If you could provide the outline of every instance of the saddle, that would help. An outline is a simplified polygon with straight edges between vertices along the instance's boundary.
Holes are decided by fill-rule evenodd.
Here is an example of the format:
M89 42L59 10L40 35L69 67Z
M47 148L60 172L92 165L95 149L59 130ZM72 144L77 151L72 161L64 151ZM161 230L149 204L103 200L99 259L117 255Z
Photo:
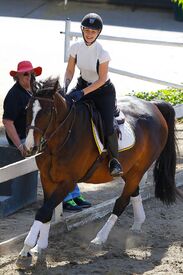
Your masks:
M87 107L91 116L91 121L94 139L99 152L99 154L96 159L92 165L88 170L84 176L77 182L84 182L88 180L101 163L106 157L107 153L104 135L102 119L98 111L95 106L94 102L92 101L87 101L83 102ZM116 131L117 129L118 135L118 144L119 148L123 148L124 149L118 151L120 152L126 150L130 148L135 144L135 140L134 133L130 133L131 128L131 126L129 130L129 124L125 123L125 117L121 110L117 108L116 107L114 121L114 127ZM123 145L119 144L123 141L122 136L122 132L124 132L124 128L126 133L131 135L133 139L130 139L128 134L128 137L124 140L127 140L127 144Z
M103 124L101 116L96 107L94 102L92 101L86 101L84 102L83 102L87 107L90 113L92 122L95 127L100 139L100 140L104 146L104 148L106 144L104 134ZM125 122L125 117L122 111L116 106L115 105L114 116L114 122L113 120L114 129L117 133L119 138L120 135L122 139L121 132L119 126Z

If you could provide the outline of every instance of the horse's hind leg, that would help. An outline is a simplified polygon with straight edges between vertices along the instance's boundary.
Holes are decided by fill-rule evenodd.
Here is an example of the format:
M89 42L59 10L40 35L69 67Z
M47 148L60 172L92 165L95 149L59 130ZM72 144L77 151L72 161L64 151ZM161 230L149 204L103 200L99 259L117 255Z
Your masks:
M142 177L140 173L136 173L136 177L134 173L133 174L133 181L131 178L130 173L125 177L125 181L126 183L124 189L121 195L116 201L113 210L113 212L103 227L98 233L96 237L90 242L94 244L100 245L106 242L108 238L108 236L111 230L115 224L118 218L123 212L130 201L130 196L135 195L135 196L132 200L133 209L134 210L134 215L136 218L139 217L139 214L143 208L139 193L138 188L139 183ZM145 212L144 214L143 221L145 220ZM134 228L137 224L135 222ZM143 223L141 219L141 224Z
M143 223L144 223L145 219L145 212L143 207L141 195L139 193L139 186L137 189L132 195L130 199L132 205L134 216L134 220L133 224L131 228L132 231L140 231Z

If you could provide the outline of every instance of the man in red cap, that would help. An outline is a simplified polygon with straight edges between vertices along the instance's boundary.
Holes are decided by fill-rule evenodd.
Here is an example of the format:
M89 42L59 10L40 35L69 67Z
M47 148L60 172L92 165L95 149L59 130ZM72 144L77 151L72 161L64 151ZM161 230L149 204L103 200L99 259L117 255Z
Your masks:
M22 61L18 63L17 70L10 71L10 76L14 77L15 83L11 89L10 89L5 98L3 107L4 107L3 119L3 123L5 127L6 135L8 141L10 145L14 145L20 151L21 155L25 157L27 153L26 149L23 143L26 137L26 108L30 98L32 94L31 87L31 77L37 76L41 75L42 71L42 67L33 67L30 61Z

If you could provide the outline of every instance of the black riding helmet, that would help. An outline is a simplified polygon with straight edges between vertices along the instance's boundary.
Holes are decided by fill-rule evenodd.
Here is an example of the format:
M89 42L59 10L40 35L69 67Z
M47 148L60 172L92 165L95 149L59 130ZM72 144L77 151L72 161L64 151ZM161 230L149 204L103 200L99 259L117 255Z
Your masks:
M101 32L103 27L103 23L102 19L98 14L94 13L90 13L86 15L85 15L81 22L81 27L82 33L83 35L83 28L87 28L95 30L100 30L99 34L100 34L100 31ZM95 40L96 40L99 35L96 38ZM83 37L84 39L84 34ZM94 40L93 43L95 42Z
M94 13L90 13L86 15L85 15L83 19L82 18L81 26L84 27L91 29L98 30L102 30L103 26L103 22L101 17L98 14Z

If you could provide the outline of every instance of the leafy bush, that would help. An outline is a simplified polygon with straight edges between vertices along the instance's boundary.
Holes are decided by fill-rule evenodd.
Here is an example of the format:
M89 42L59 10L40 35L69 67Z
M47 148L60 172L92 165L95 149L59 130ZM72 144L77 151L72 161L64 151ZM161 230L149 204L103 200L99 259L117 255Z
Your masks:
M183 90L179 89L164 89L154 92L137 92L131 93L129 94L145 100L149 101L157 99L159 100L163 100L172 104L172 105L183 104Z
M171 0L172 3L177 3L179 7L180 6L181 6L183 10L183 0Z

